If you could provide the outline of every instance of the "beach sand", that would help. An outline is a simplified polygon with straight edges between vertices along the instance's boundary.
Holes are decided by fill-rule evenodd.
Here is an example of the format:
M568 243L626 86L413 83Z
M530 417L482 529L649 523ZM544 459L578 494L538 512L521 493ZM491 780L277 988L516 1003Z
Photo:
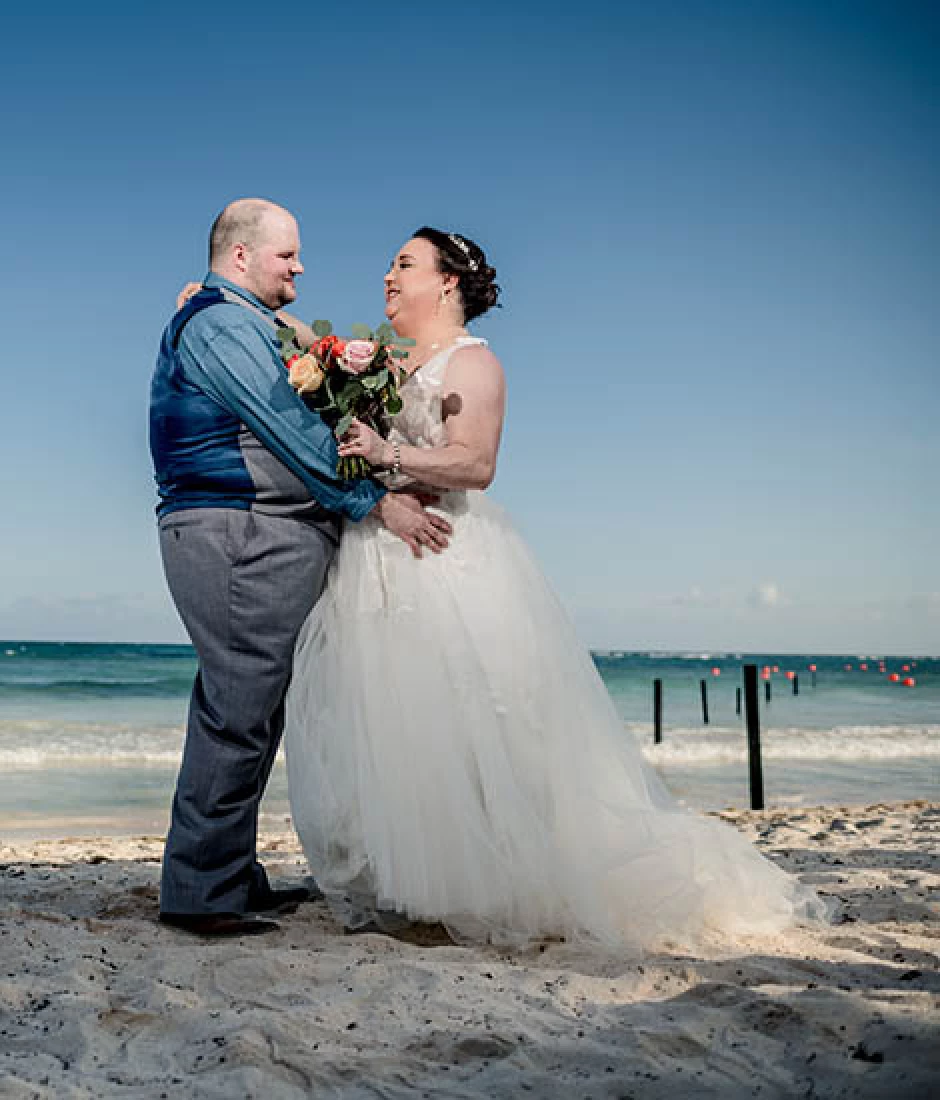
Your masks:
M264 1098L489 1097L579 1098L824 1097L940 1097L940 804L916 802L870 807L724 813L774 860L840 901L842 910L829 929L794 931L778 942L720 957L657 954L635 959L557 943L520 952L405 942L377 935L344 936L322 903L303 906L272 935L229 941L205 941L156 923L161 838L81 838L0 843L0 1097ZM263 826L263 857L276 878L299 880L307 872L290 825L281 817Z

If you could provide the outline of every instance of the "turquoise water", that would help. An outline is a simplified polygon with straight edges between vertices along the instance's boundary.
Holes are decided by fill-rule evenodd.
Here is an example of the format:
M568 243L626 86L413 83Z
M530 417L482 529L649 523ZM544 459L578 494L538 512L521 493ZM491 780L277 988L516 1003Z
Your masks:
M624 736L635 737L673 792L690 805L706 808L748 804L744 727L734 708L744 660L780 669L771 675L772 699L767 705L760 685L765 797L768 805L856 804L915 798L940 799L940 659L884 657L884 673L878 657L754 654L655 654L628 652L595 654L596 665L624 722ZM189 646L75 644L0 642L0 829L3 833L164 831L181 747L187 702L196 665ZM276 767L264 806L267 814L287 813L285 770ZM663 681L664 743L652 745L652 683L656 677ZM699 683L706 679L710 724L703 725ZM916 679L913 688L889 681L891 673ZM799 694L794 695L786 671L799 675ZM810 664L817 665L816 686L811 686Z

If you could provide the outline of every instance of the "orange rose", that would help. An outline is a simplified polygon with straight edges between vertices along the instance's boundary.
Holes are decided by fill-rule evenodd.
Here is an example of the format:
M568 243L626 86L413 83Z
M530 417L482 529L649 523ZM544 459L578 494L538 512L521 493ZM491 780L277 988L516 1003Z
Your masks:
M290 383L300 395L315 393L321 386L325 376L325 372L315 356L309 353L303 356L294 356L289 363L289 377Z

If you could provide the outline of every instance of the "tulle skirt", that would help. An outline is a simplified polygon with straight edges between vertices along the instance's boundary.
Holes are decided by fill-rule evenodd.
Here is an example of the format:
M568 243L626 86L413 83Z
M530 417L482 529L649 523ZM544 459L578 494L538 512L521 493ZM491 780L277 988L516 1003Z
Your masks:
M299 639L288 705L286 748L291 811L312 871L344 923L361 922L377 909L445 924L456 939L514 944L554 937L642 949L773 935L795 921L823 918L827 909L814 892L764 858L732 827L687 811L669 795L625 729L591 660L529 551L501 509L479 492L443 493L440 509L455 527L449 550L415 560L406 545L371 519L347 526L324 592Z

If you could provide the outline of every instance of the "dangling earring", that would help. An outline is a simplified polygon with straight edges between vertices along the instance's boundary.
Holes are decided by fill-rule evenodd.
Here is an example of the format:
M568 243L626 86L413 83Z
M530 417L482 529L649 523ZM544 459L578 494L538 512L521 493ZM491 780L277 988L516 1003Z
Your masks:
M447 302L447 294L446 289L442 287L440 292L439 303L439 308L443 308Z

